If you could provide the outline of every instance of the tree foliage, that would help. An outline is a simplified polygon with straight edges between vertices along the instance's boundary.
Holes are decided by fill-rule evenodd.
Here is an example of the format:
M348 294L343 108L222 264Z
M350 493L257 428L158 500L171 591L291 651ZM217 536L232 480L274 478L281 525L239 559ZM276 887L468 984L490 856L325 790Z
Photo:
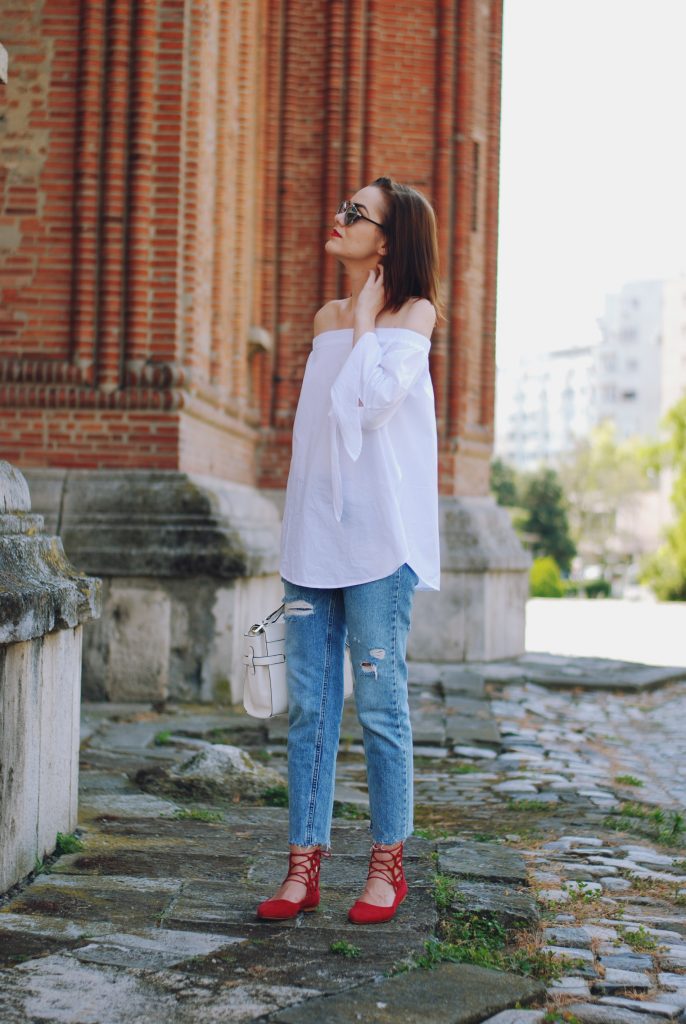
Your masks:
M667 600L686 600L686 396L668 411L663 423L669 438L660 445L655 445L649 454L655 465L669 466L675 472L671 499L676 519L665 531L665 541L655 554L645 560L642 570L641 581L651 585L658 597Z
M499 504L507 506L514 526L525 546L531 550L535 557L551 556L563 571L568 571L576 549L570 534L567 516L567 502L556 471L546 466L534 472L522 472L498 459L494 459L491 468L491 488Z
M528 536L531 549L536 557L551 556L563 572L568 572L571 566L571 561L576 553L576 546L570 534L567 511L567 502L557 473L553 468L546 467L533 474L527 481L522 498L522 505L528 512L522 524L524 533Z
M490 470L490 487L496 499L497 503L503 506L513 507L518 505L518 474L514 467L505 462L501 458L497 457L492 460Z
M558 565L554 558L547 556L535 559L530 570L530 595L536 597L563 597L564 591Z
M605 420L593 429L588 437L579 440L571 453L560 462L559 470L561 482L569 502L571 535L586 561L606 565L610 549L630 552L635 543L633 536L617 536L617 514L619 509L631 509L642 492L653 486L660 457L655 445L640 438L632 438L622 442L617 441L615 424L610 420Z

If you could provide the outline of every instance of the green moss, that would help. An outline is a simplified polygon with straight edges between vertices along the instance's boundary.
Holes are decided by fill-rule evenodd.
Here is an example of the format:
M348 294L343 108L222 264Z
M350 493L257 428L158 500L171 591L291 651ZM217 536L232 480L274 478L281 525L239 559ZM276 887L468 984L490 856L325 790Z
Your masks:
M263 804L270 806L287 807L289 803L288 792L288 786L284 784L282 785L276 785L263 790L261 799Z

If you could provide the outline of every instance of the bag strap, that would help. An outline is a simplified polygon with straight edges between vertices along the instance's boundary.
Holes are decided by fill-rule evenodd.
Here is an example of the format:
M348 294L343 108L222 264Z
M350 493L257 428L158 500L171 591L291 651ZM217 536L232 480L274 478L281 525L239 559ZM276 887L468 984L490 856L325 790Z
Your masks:
M248 668L252 668L254 672L256 666L269 666L277 664L281 664L285 662L285 656L283 653L274 655L260 656L255 656L252 647L249 653L244 654L243 662Z
M279 607L259 623L257 623L250 627L246 635L251 636L256 636L265 631L265 627L277 621L280 616L284 613L285 604L282 603Z

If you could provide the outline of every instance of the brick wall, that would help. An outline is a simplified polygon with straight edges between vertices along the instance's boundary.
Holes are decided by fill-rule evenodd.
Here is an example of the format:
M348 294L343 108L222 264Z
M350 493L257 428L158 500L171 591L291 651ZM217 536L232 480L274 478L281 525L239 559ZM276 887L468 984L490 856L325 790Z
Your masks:
M384 172L424 190L437 210L448 322L434 332L431 362L441 442L441 487L446 493L485 494L492 443L502 0L120 0L111 6L92 0L46 0L38 5L0 0L0 20L12 70L0 106L0 451L19 466L156 467L211 473L242 482L283 488L290 456L291 425L312 334L312 317L321 303L348 293L339 265L321 255L338 201Z

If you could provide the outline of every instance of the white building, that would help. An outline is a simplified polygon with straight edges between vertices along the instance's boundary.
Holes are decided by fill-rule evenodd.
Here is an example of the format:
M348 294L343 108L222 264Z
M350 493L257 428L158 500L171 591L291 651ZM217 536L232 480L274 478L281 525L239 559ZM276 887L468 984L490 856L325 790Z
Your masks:
M664 282L662 326L661 389L660 413L661 417L686 393L686 272L679 276Z
M498 367L496 392L497 400L495 423L496 436L495 453L505 461L521 469L534 469L542 464L556 461L559 456L572 449L577 438L587 436L592 426L591 411L593 406L595 365L591 345L555 351L528 357L511 367Z
M679 276L665 281L664 289L662 327L661 390L660 415L661 421L666 414L686 393L686 272ZM674 517L674 510L670 500L674 482L674 472L670 469L664 469L660 475L660 500L659 519L662 524L671 522Z
M686 310L683 296L686 290L686 277L673 282L651 281L626 283L618 294L607 296L603 315L597 321L601 338L593 344L524 357L516 365L497 368L495 431L495 454L520 469L533 469L553 462L573 448L576 439L588 436L593 426L608 418L615 422L618 442L635 435L657 437L664 402L661 394L683 393L686 382ZM669 365L664 361L662 339L669 321ZM663 287L668 298L663 303ZM670 363L678 364L678 374Z
M600 340L588 346L550 352L524 358L515 366L497 368L495 455L521 470L534 470L544 464L554 465L580 438L588 436L593 426L606 419L614 421L618 442L633 436L658 438L662 417L686 392L686 273L672 279L630 282L606 298L604 313L598 320ZM616 543L623 552L631 552L637 557L658 547L665 525L674 518L670 500L674 475L668 470L662 473L658 487L627 497L616 511Z
M596 423L608 418L614 421L619 441L635 435L657 436L661 407L661 347L664 281L627 282L618 294L606 296L604 315L598 319L602 339L594 350L596 365L596 389L593 414Z

